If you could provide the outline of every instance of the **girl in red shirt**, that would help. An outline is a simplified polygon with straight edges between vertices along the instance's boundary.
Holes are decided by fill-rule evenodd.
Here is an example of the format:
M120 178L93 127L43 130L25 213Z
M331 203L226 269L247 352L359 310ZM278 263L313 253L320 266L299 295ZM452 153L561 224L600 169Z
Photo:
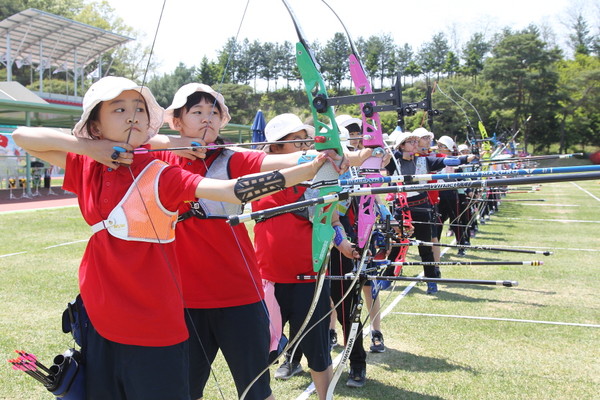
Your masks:
M274 284L275 296L279 305L283 324L289 322L291 335L298 331L307 314L315 289L315 281L298 280L297 275L314 275L312 257L312 226L308 208L290 213L282 214L257 222L254 228L254 240L258 262L263 279ZM325 319L306 333L299 345L308 362L319 399L325 399L328 386L333 374L329 346L329 320ZM299 149L308 150L314 131L313 127L302 123L295 114L280 114L269 122L264 130L268 141L308 140L302 143L284 143L267 145L266 151L277 154L291 154ZM315 195L314 190L303 186L294 186L254 202L252 206L255 211L291 203ZM329 285L325 284L320 294L316 308L311 318L310 326L331 310ZM334 217L332 224L340 233L341 241L335 246L347 257L355 257L359 256L347 239L340 222Z

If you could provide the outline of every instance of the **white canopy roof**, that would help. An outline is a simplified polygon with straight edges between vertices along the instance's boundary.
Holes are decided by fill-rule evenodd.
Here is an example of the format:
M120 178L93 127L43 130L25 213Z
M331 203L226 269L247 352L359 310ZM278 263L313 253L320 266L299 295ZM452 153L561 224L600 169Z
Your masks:
M3 64L9 59L18 66L24 64L42 64L44 68L52 67L72 70L85 66L105 52L117 46L133 39L131 38L35 9L27 9L0 21L0 35L7 40L0 40L0 52Z

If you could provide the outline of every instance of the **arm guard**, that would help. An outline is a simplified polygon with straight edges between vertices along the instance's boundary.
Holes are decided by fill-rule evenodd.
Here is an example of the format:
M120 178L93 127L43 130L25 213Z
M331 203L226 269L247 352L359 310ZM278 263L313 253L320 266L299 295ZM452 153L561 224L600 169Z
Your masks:
M239 177L234 187L234 194L243 204L254 200L257 198L275 191L280 190L285 188L285 177L278 170L248 177Z
M443 161L445 166L455 166L459 165L464 164L459 158L449 157L444 157Z

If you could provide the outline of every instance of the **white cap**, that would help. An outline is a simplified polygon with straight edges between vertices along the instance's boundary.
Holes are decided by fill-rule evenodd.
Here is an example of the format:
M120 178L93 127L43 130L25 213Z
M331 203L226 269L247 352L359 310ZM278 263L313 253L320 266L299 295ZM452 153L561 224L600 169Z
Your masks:
M413 134L421 138L425 137L429 137L431 141L432 140L434 139L434 134L423 127L419 127L413 131Z
M157 102L150 90L145 86L141 86L131 80L121 77L108 76L103 78L92 84L85 94L83 100L83 114L73 129L73 134L78 137L87 138L92 138L91 133L87 131L86 123L92 110L101 102L111 100L117 97L123 92L129 90L134 90L139 92L145 100L149 115L149 119L148 138L154 136L163 125L163 118L164 110Z
M403 132L399 135L397 137L395 141L395 145L396 147L400 145L405 142L408 138L414 137L417 138L417 139L421 137L417 134L416 134L413 132L407 131L409 132Z
M171 105L166 110L164 121L168 123L171 129L176 129L173 123L174 110L181 108L186 104L189 96L196 92L205 92L215 97L221 109L221 124L219 129L225 127L231 119L228 108L225 104L225 101L223 95L217 92L208 85L200 83L190 83L181 87L175 94Z
M456 145L453 139L448 136L443 136L438 139L437 140L438 143L441 143L447 147L450 151L454 151L456 146Z
M305 124L304 125L297 115L290 113L284 113L286 114L281 114L275 117L268 122L265 128L265 136L267 141L272 142L277 141L291 133L297 132L303 130L305 130L310 137L314 137L315 130L313 126Z
M362 124L362 120L354 117L352 117L349 115L340 115L335 118L336 122L339 127L348 128L346 127L352 124L358 124L360 128Z
M469 150L469 147L465 144L462 144L458 145L458 151L461 152L465 150Z

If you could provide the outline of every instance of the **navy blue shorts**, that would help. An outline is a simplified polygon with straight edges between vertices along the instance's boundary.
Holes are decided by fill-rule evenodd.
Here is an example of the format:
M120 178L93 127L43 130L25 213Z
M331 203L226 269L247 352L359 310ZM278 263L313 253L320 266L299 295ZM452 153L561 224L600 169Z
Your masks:
M290 332L297 332L305 319L314 294L315 282L309 283L275 283L275 295L281 310L283 324L290 322ZM317 372L325 371L332 363L329 346L329 324L330 318L326 318L307 333L300 343L299 347L307 359L309 368ZM301 334L302 335L317 321L331 310L329 282L325 282L316 307L308 326Z
M127 345L110 341L100 336L90 324L87 336L86 365L86 382L87 400L103 400L107 399L116 400L162 400L166 399L179 400L189 400L190 396L188 384L188 341L172 346L154 347Z
M268 366L268 361L270 342L269 320L266 307L262 301L255 303L241 306L210 309L186 309L186 321L190 334L189 344L190 354L190 365L189 378L190 392L192 399L202 398L204 388L210 376L211 365L220 349L228 365L234 380L239 398L250 382L254 379ZM268 369L253 385L245 398L249 400L263 400L271 395L270 380L270 373Z

